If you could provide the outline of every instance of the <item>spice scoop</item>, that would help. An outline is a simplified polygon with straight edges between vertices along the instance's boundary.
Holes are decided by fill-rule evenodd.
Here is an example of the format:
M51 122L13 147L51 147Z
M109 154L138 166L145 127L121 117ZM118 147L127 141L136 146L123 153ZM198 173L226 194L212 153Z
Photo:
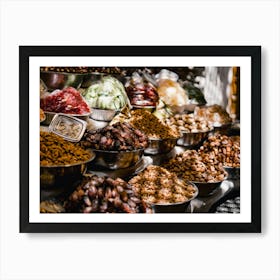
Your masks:
M85 131L87 126L87 122L75 117L70 116L65 114L56 114L53 118L49 126L49 131L54 133L62 137L66 140L73 142L79 142L84 134Z

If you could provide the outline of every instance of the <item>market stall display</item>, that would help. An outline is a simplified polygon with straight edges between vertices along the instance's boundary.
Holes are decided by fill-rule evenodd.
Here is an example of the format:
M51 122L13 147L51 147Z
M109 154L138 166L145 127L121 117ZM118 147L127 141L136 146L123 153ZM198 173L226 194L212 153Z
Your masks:
M195 107L193 114L188 109L191 102L189 97L193 96L187 92L192 86L182 87L185 83L181 81L176 73L167 69L161 69L156 73L150 69L127 71L132 76L125 76L126 70L116 67L41 67L40 88L40 187L42 192L53 190L52 195L43 195L40 207L42 213L183 213L197 209L190 205L199 205L199 201L204 197L218 197L220 187L225 181L223 194L233 188L229 180L239 180L240 158L240 137L213 134L213 127L227 129L226 125L231 124L231 120L225 110L216 105ZM57 85L53 87L45 86L46 81L43 77L46 72L60 74L79 75L83 77L81 83L73 87ZM199 93L195 105L205 101ZM59 204L51 198L59 198ZM116 79L117 75L121 76L125 79ZM51 88L52 92L47 92Z

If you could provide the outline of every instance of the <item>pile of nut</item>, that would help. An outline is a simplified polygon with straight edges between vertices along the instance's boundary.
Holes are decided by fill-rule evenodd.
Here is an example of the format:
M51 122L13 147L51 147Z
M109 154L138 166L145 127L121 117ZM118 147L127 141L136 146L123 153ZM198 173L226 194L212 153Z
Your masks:
M210 124L205 118L197 116L194 116L194 114L176 114L173 116L168 117L170 118L165 119L166 124L167 124L174 129L179 131L191 133L192 132L206 132L212 130L213 128Z
M94 131L87 131L84 135L83 139L82 144L85 147L91 148L99 150L116 151L130 151L134 150L143 149L148 146L148 138L144 133L137 129L133 127L128 123L115 123L115 124L107 126L101 129Z
M115 179L104 177L92 176L85 179L70 196L68 200L65 204L65 208L67 212L82 213L134 213L143 212L144 210L141 200L135 195L133 190L131 186L123 180L119 178Z
M136 176L132 178L128 183L132 185L136 195L140 196L143 201L147 203L167 204L174 203L183 202L188 200L194 196L196 190L191 184L187 184L182 181L178 179L176 175L163 168L159 166L150 165L142 172Z
M136 128L144 132L149 138L164 139L175 138L179 137L179 136L178 132L162 122L154 115L148 111L146 110L141 109L139 110L135 110L131 112L131 117L128 122Z
M240 167L240 136L233 136L229 137L224 135L219 135L210 136L207 141L204 142L203 146L200 147L199 152L202 155L207 158L222 164L223 166L230 167Z
M206 182L210 183L222 181L226 178L227 174L223 168L222 164L215 161L213 162L209 161L209 158L205 157L205 154L201 154L194 150L189 150L177 155L175 158L170 160L166 163L163 166L171 172L174 172L180 178L187 181L202 182Z

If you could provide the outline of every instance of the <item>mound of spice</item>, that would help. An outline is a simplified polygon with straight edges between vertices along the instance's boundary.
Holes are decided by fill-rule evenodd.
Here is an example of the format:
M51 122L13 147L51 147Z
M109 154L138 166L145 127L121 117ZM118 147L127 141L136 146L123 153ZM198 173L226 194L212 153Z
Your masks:
M141 199L147 203L151 203L166 204L183 202L188 200L194 196L196 189L191 184L187 184L177 178L175 174L170 172L164 168L158 166L150 165L142 172L136 176L132 178L129 182L133 187L133 189L137 195L141 197Z
M148 139L146 135L141 131L133 127L128 123L115 123L115 124L107 126L101 129L94 131L87 131L84 135L82 143L83 147L93 148L98 150L117 151L129 151L141 149L145 149L148 145Z
M216 161L212 162L209 160L210 158L205 157L205 154L200 154L195 150L188 150L178 155L177 154L175 158L170 160L166 163L163 166L171 172L173 172L180 178L187 181L206 182L210 183L213 182L218 182L223 180L226 178L227 174L223 168L222 164Z
M115 179L104 177L92 176L84 179L83 181L71 195L65 205L66 210L67 212L90 213L133 213L144 212L141 200L137 197L129 184L123 180L119 178Z
M208 137L207 141L204 142L203 146L200 147L199 152L206 160L214 162L216 161L224 166L229 167L240 167L240 136L233 136L229 137L225 135L218 134L213 136Z
M91 157L91 153L78 145L67 141L63 139L63 138L52 133L40 131L40 166L58 166L62 165L73 164L88 161Z
M144 109L138 109L131 112L131 117L128 122L136 128L144 132L149 138L164 139L173 138L177 138L180 136L178 132L174 130L164 123L154 115L148 111Z
M62 90L57 90L50 94L45 96L44 97L40 99L40 106L43 110L47 112L51 112L69 114L82 115L90 113L90 109L88 105L84 100L79 91L72 87L69 87Z

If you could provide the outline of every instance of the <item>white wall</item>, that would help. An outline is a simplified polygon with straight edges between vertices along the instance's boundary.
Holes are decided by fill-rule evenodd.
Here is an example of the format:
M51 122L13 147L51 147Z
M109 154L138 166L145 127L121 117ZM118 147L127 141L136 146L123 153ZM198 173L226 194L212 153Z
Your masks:
M275 175L279 173L279 162L276 158L279 154L279 32L279 1L274 0L214 1L113 1L13 1L1 0L0 4L1 12L0 16L1 68L0 95L1 148L0 159L1 166L0 183L0 279L152 279L280 279L279 262L279 184ZM262 119L263 129L262 133L263 201L263 234L257 234L19 234L19 195L18 104L18 45L97 45L116 45L263 45L262 68Z

